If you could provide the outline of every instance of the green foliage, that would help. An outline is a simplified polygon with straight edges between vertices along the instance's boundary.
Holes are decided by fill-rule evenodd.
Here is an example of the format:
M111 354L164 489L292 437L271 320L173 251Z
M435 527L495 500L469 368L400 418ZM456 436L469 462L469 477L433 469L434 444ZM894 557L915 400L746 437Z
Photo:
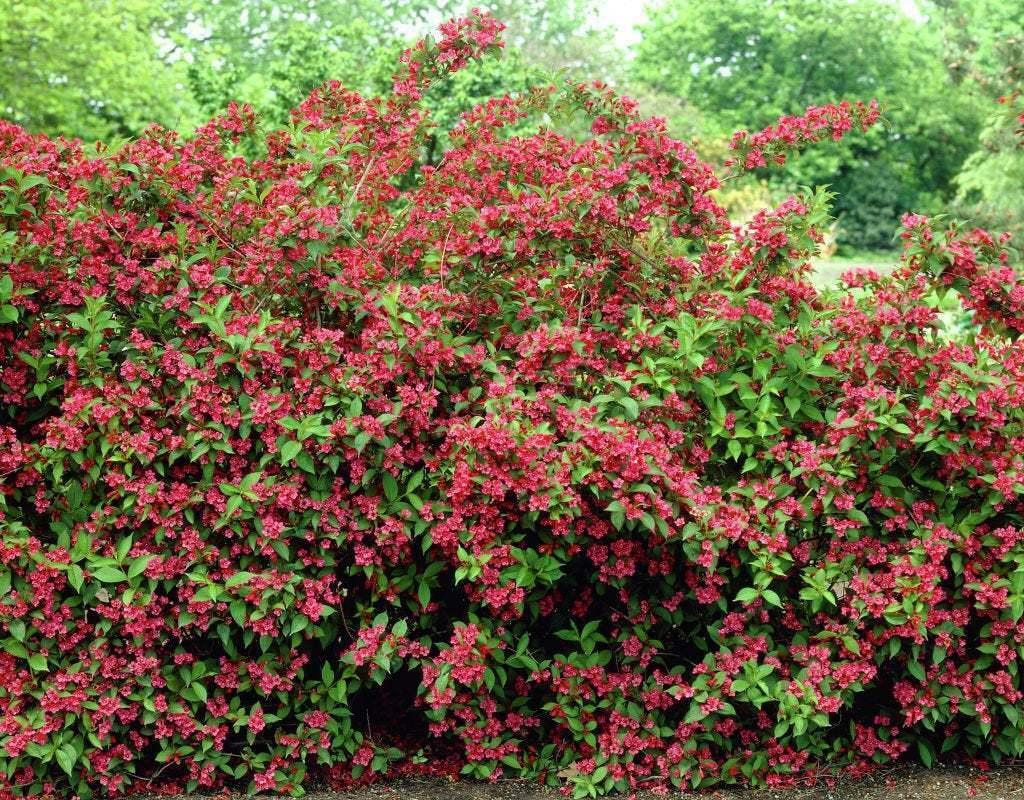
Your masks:
M966 161L956 179L956 213L992 229L1010 231L1018 242L1024 235L1024 153L1021 149L1016 116L1023 111L1019 93L1024 87L1024 5L993 0L938 0L936 17L942 24L947 51L947 66L955 81L965 89L1002 105L991 104L975 151Z
M388 84L396 53L401 50L410 30L422 25L431 11L441 15L450 11L451 3L420 0L223 0L213 4L202 0L171 0L176 22L166 33L187 65L189 88L205 111L216 113L233 101L252 103L269 126L287 123L289 111L326 80L338 80L355 90L381 92Z
M952 180L974 145L979 123L978 101L955 86L944 65L938 27L914 20L883 0L857 0L835 3L819 0L670 0L653 12L637 51L633 78L664 93L683 97L705 113L703 136L720 139L736 128L759 129L781 115L800 114L805 107L851 98L877 98L885 109L888 128L833 149L817 151L791 163L773 182L786 193L799 185L830 184L837 190L842 242L861 247L889 247L900 214L909 210L930 211L953 194Z
M184 63L167 63L155 32L172 21L163 4L155 0L0 0L0 116L32 130L79 137L90 140L136 135L151 121L174 127L189 127L195 119L193 102L184 84Z
M932 0L927 7L929 14L941 28L947 65L950 73L958 83L974 84L992 97L1005 93L1015 86L1020 86L1024 77L1024 4L999 0Z
M969 157L956 180L959 191L957 196L958 212L996 230L1006 230L1012 233L1016 241L1024 241L1024 152L1017 129L1017 114L1024 112L1024 97L1009 97L1004 107L997 106L981 135L979 149Z
M198 113L217 114L232 102L251 103L267 128L287 125L290 112L317 87L332 79L358 91L379 94L389 91L395 58L414 35L471 4L449 0L352 0L223 0L213 3L191 0L51 3L47 0L0 0L0 115L31 130L94 139L137 135L150 122L187 130L198 120ZM464 111L489 98L551 82L564 68L581 78L613 77L624 59L611 43L612 35L596 26L596 0L499 0L489 6L509 27L510 52L503 59L479 62L431 90L428 101L438 132L427 144L426 159L436 161L447 145L444 134Z

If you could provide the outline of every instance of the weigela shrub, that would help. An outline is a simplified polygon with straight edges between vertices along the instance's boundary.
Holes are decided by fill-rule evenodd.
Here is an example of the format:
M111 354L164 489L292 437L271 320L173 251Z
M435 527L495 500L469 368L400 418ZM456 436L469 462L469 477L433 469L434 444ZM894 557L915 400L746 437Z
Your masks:
M261 136L250 110L234 107L187 139L160 129L109 153L0 126L0 394L0 776L4 795L187 790L223 786L299 793L307 776L335 785L412 772L559 781L578 797L616 790L739 783L793 785L902 759L1008 759L1024 755L1021 661L1024 656L1024 292L1004 242L981 231L907 217L902 265L893 275L849 274L841 291L819 294L806 279L827 215L828 193L810 191L733 228L710 195L720 179L685 146L604 87L570 85L492 101L466 114L437 168L417 166L431 123L419 100L424 87L498 45L500 24L479 13L406 54L392 98L369 100L331 83L311 94L286 129ZM740 170L874 121L876 108L840 104L735 140ZM591 117L593 136L575 142L541 123L570 111ZM973 319L957 332L943 327L939 308L952 296Z

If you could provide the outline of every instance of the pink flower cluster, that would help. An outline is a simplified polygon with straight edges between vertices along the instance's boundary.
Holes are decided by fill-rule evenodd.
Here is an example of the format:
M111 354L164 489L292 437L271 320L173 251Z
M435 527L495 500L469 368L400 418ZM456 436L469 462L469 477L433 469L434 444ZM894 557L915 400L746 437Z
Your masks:
M808 108L803 116L787 116L780 118L776 124L753 134L740 130L733 135L730 147L738 155L724 163L742 172L768 166L769 162L783 165L789 155L797 152L825 137L838 141L855 128L865 131L880 119L881 114L877 101L872 100L868 105L858 101L854 104L844 101L840 103Z

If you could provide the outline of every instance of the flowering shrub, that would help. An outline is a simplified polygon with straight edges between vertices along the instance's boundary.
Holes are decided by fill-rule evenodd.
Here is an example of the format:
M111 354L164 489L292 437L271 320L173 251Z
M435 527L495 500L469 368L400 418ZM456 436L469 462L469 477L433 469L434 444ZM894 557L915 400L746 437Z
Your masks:
M293 125L259 140L251 112L235 106L187 140L161 129L110 153L0 125L0 476L0 795L113 793L222 786L298 793L309 773L334 785L414 771L561 782L577 797L636 787L709 786L719 782L791 785L908 757L930 764L942 754L995 761L1024 755L1021 663L1024 658L1024 294L1003 239L911 216L905 220L903 266L893 275L849 274L842 290L820 295L805 279L827 216L828 193L808 191L734 229L709 195L720 183L711 167L603 86L572 86L495 99L465 115L437 168L416 166L430 123L418 100L427 85L498 45L499 23L478 14L406 54L393 97L369 100L330 83L294 112ZM873 108L837 106L737 142L776 160L788 149L869 121ZM540 125L532 135L508 136L503 127L574 110L593 118L593 137L577 142ZM939 306L952 293L974 314L973 326L953 337L940 326Z
M726 166L736 166L743 170L751 170L769 165L766 156L775 164L785 164L788 155L820 141L823 134L827 134L833 141L838 141L855 126L864 132L881 118L877 102L873 101L868 105L858 101L854 106L844 101L838 104L808 108L805 115L798 117L782 117L777 124L752 135L745 131L737 131L732 138L729 148L739 152L740 158L726 160Z

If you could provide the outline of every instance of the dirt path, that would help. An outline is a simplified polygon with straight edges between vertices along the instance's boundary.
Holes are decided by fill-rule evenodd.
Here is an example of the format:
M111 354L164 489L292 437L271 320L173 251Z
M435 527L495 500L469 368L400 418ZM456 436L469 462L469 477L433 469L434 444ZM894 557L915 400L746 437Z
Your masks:
M823 788L802 790L734 790L711 791L695 795L673 795L698 800L962 800L1024 800L1024 766L991 770L985 773L976 770L961 768L936 768L931 770L908 768L889 770L862 781L851 781L832 789ZM308 800L558 800L563 797L558 791L512 781L504 781L494 785L468 782L402 781L352 792L338 793L313 791L306 796ZM654 795L644 794L637 800L658 800Z

